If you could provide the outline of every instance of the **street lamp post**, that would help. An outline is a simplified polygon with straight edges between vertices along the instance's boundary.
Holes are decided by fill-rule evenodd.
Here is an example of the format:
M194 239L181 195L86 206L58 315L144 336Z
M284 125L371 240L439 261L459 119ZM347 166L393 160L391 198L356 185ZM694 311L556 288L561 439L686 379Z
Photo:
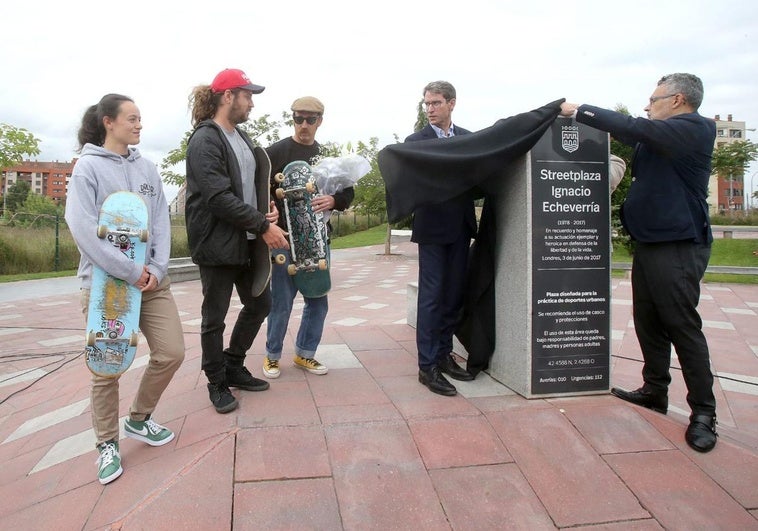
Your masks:
M751 211L753 207L753 194L754 190L753 185L753 181L755 177L758 173L758 171L757 171L752 174L751 179L751 183L749 199L749 204Z

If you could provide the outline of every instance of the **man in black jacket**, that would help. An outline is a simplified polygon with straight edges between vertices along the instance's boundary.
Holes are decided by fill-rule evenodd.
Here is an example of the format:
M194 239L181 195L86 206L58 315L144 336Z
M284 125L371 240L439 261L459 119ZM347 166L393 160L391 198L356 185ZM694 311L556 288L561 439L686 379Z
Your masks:
M419 381L435 393L451 397L457 393L456 388L443 376L443 372L458 380L474 380L473 376L458 365L452 357L453 337L461 316L469 250L471 239L476 232L476 222L473 196L469 190L447 201L418 207L414 212L411 241L418 243L419 263L416 339L418 352ZM453 125L451 115L456 103L456 92L454 87L446 81L436 81L428 84L423 91L423 101L429 124L404 140L408 142L451 137L469 134L469 130Z
M645 108L649 118L635 118L589 105L561 104L561 115L576 116L577 121L610 133L615 138L635 148L632 170L632 183L621 209L622 223L635 242L632 271L634 325L643 355L643 387L633 391L614 388L610 392L622 399L663 413L667 413L671 347L673 343L681 365L691 413L685 439L692 448L701 452L709 452L716 444L716 408L708 347L697 308L700 294L700 284L710 257L712 237L706 200L711 169L711 158L716 132L715 123L697 113L703 97L703 85L699 78L691 74L676 73L665 76L659 81Z
M196 86L192 94L192 123L195 128L188 142L186 164L186 221L191 257L199 265L203 294L201 332L202 368L208 379L209 397L218 413L227 413L239 406L229 387L261 392L269 387L269 382L253 377L244 365L245 356L271 306L269 283L271 268L268 248L288 248L286 233L277 226L278 213L269 196L270 163L262 148L254 147L246 133L236 126L247 121L253 105L252 95L261 93L265 87L253 84L241 70L227 69L218 74L210 85ZM233 287L235 287L243 305L233 330L228 349L223 349L223 335Z

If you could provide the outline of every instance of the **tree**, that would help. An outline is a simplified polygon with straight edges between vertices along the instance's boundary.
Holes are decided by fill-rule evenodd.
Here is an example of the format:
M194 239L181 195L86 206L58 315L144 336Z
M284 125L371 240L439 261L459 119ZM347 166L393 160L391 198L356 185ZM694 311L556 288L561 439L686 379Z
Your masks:
M15 127L4 123L0 123L0 171L11 167L22 161L24 155L32 156L40 154L39 145L40 141L25 129ZM1 190L3 197L3 209L4 213L8 206L6 197L8 193L7 185L4 181L3 185L5 188Z
M0 170L6 169L15 165L22 161L24 155L33 156L38 155L40 151L38 146L40 141L25 129L15 127L4 123L0 123Z
M18 209L27 199L30 194L30 186L28 182L21 180L14 183L8 190L4 198L5 209L15 213Z
M261 140L265 140L266 146L279 140L279 129L287 125L292 126L291 116L285 112L282 115L282 121L270 121L268 113L253 121L240 124L240 128L250 137L254 144L261 145ZM187 131L184 135L178 147L170 151L166 157L160 162L161 175L165 183L182 186L185 182L187 176L172 169L186 160L186 156L187 144L193 131Z
M416 121L414 125L414 132L417 132L424 128L429 123L427 115L425 111L424 102L423 97L419 102L417 108L417 117Z
M631 163L634 151L633 147L625 144L611 137L610 144L610 149L611 153L623 159L626 164L626 168L624 176L614 192L611 196L611 226L612 230L615 235L613 239L615 243L619 243L627 248L631 248L631 238L623 228L620 218L620 210L631 184ZM627 107L619 103L613 110L627 116L631 116Z
M35 193L29 193L24 201L17 210L24 213L24 218L20 223L31 225L36 227L47 226L55 226L56 221L63 216L63 207L59 206L49 197Z
M758 145L757 145L748 140L721 144L714 149L712 157L712 172L728 180L730 187L730 193L729 200L731 205L733 194L733 184L736 179L742 180L751 162L755 161L758 157Z

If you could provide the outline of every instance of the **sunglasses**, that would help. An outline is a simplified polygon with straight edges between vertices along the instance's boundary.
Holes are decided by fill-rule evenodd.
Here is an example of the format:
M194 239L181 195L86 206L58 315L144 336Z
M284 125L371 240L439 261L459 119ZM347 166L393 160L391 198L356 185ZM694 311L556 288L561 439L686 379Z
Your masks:
M305 120L310 125L314 125L317 121L319 117L317 116L311 116L307 117L303 116L294 116L293 119L296 124L302 124Z

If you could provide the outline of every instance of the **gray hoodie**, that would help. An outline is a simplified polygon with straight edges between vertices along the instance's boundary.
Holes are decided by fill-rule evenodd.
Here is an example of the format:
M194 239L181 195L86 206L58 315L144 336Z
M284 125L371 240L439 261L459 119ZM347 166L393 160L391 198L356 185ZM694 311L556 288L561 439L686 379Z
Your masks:
M65 214L66 221L81 254L78 275L84 288L90 288L92 264L96 264L113 276L134 284L142 274L143 265L133 262L108 241L97 236L99 209L107 196L117 191L129 191L139 194L147 204L149 219L148 225L149 237L146 258L149 270L160 283L167 274L171 240L169 213L160 176L155 165L141 156L137 148L129 148L129 155L124 157L98 146L88 143L82 148L81 156L75 165L68 187Z

